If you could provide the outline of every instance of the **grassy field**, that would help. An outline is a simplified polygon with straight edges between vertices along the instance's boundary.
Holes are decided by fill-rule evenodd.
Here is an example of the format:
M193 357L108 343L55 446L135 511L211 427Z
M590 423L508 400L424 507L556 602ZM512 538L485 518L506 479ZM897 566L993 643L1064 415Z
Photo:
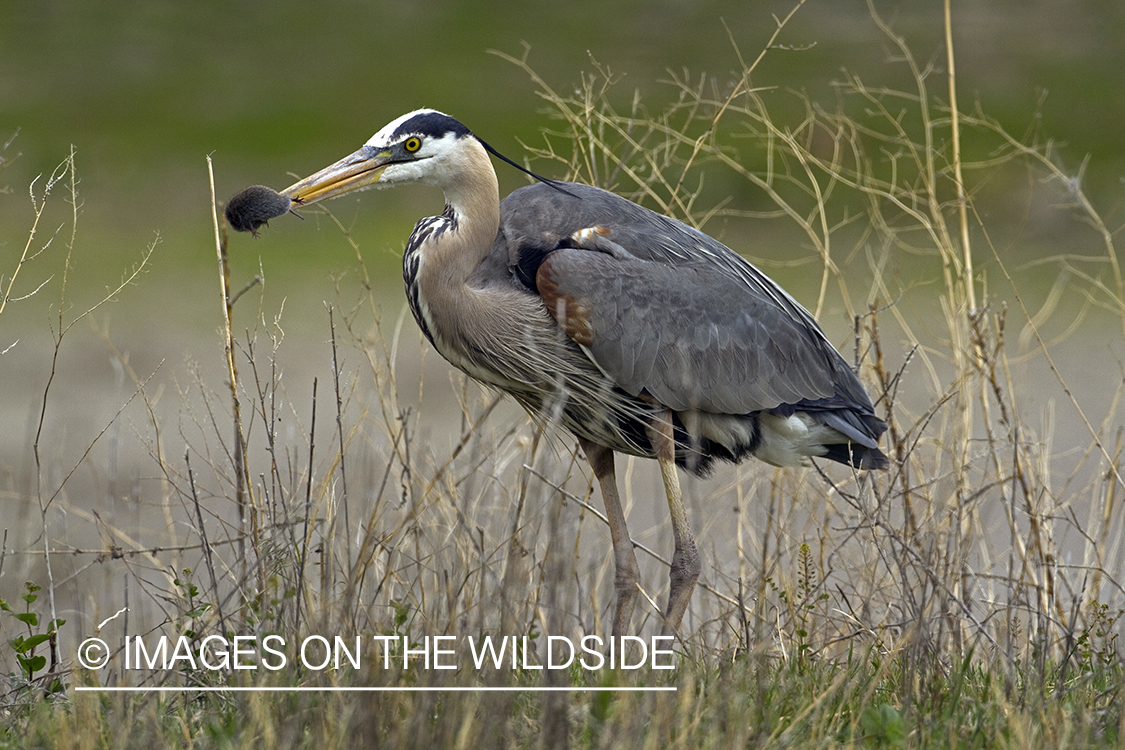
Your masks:
M875 477L820 464L796 471L746 465L684 484L706 567L675 653L655 656L670 544L657 478L646 462L618 459L645 585L635 641L624 648L630 668L568 658L568 646L607 633L613 584L609 539L591 477L572 440L455 373L423 345L406 311L385 312L362 248L330 212L315 216L355 257L355 278L324 311L314 379L297 383L285 375L291 347L283 308L268 308L258 286L230 289L226 230L216 225L215 320L223 321L226 373L197 369L167 393L105 341L128 394L75 462L56 462L45 414L83 396L57 392L53 374L33 387L40 410L27 465L4 467L7 489L27 510L5 533L0 562L33 579L0 612L2 746L87 747L839 747L1110 747L1125 744L1121 647L1125 520L1120 510L1121 390L1090 393L1075 384L1125 342L1125 286L1114 242L1118 228L1100 214L1047 136L1033 127L1015 137L978 107L958 106L946 61L920 62L889 26L887 44L914 87L892 91L841 72L831 107L756 80L759 51L744 54L741 79L671 78L671 103L651 109L607 70L595 68L574 91L557 92L517 58L551 113L543 141L527 148L533 169L603 186L704 229L737 249L764 232L803 258L774 275L815 280L803 301L856 366L890 428L883 442L893 468ZM47 351L64 357L77 325L144 282L148 250L95 305L72 306L66 289L82 227L79 169L73 156L31 187L35 220L0 278L0 321L16 307L42 304L51 322ZM148 466L129 489L143 510L111 513L71 489L86 474L109 499L114 471L100 462L124 415ZM89 637L106 642L108 664L82 666ZM1012 203L1023 207L1020 226L994 225L989 216ZM486 635L509 650L497 661L478 658ZM0 360L24 350L0 340ZM143 687L140 692L83 691L98 687Z

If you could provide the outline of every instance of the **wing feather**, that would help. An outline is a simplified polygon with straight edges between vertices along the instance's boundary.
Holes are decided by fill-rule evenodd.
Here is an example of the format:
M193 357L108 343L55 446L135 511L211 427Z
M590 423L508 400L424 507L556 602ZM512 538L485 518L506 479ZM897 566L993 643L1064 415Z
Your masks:
M560 325L619 387L636 396L649 396L677 411L700 410L722 414L741 414L805 403L873 411L868 395L808 312L753 265L703 233L602 190L568 182L565 194L546 185L530 185L511 194L501 207L501 229L515 276L531 281ZM591 226L606 229L605 241L595 247L576 247L570 236Z

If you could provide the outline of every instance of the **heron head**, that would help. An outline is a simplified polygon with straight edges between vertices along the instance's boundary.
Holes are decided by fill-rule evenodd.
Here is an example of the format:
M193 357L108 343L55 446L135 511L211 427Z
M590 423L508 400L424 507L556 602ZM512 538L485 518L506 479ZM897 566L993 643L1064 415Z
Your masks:
M476 141L469 129L452 117L431 109L420 109L397 118L371 137L359 150L285 189L281 193L300 205L307 205L357 190L415 182L443 187L456 177L468 144Z

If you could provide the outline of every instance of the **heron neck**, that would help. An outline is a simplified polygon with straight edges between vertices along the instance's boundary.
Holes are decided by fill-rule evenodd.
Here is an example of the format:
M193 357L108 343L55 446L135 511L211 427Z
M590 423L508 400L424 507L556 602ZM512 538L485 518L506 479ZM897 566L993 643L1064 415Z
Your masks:
M488 304L470 287L469 280L491 250L499 228L499 199L496 175L484 149L475 140L461 155L461 161L442 184L447 206L443 216L419 224L415 231L418 244L414 261L417 287L414 311L419 323L448 360L456 353L451 348L471 334L472 321L480 320ZM410 264L410 259L404 256L404 263Z
M463 152L453 176L443 187L447 205L446 214L450 219L449 237L440 237L449 248L449 254L456 257L443 258L443 264L451 263L467 277L491 249L499 224L499 198L497 177L487 153L474 138Z

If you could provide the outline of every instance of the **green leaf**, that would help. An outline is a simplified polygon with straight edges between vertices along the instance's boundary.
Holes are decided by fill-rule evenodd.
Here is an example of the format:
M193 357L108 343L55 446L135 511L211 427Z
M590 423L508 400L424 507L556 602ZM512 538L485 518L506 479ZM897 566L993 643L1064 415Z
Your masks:
M24 613L15 613L15 617L22 622L32 627L37 627L39 624L38 615L33 612L26 612Z
M30 653L40 644L50 639L50 634L43 633L20 639L21 643L15 650L22 653Z
M878 707L869 706L863 710L860 719L860 725L869 743L873 743L879 746L893 746L900 745L904 742L906 734L905 723L899 711L889 704L882 704Z
M42 670L46 665L46 657L41 655L32 657L28 657L17 654L17 660L21 666L28 674L29 678L33 677L35 672Z
M202 603L200 606L193 610L185 613L185 617L194 619L199 617L210 609L211 605L208 603Z

